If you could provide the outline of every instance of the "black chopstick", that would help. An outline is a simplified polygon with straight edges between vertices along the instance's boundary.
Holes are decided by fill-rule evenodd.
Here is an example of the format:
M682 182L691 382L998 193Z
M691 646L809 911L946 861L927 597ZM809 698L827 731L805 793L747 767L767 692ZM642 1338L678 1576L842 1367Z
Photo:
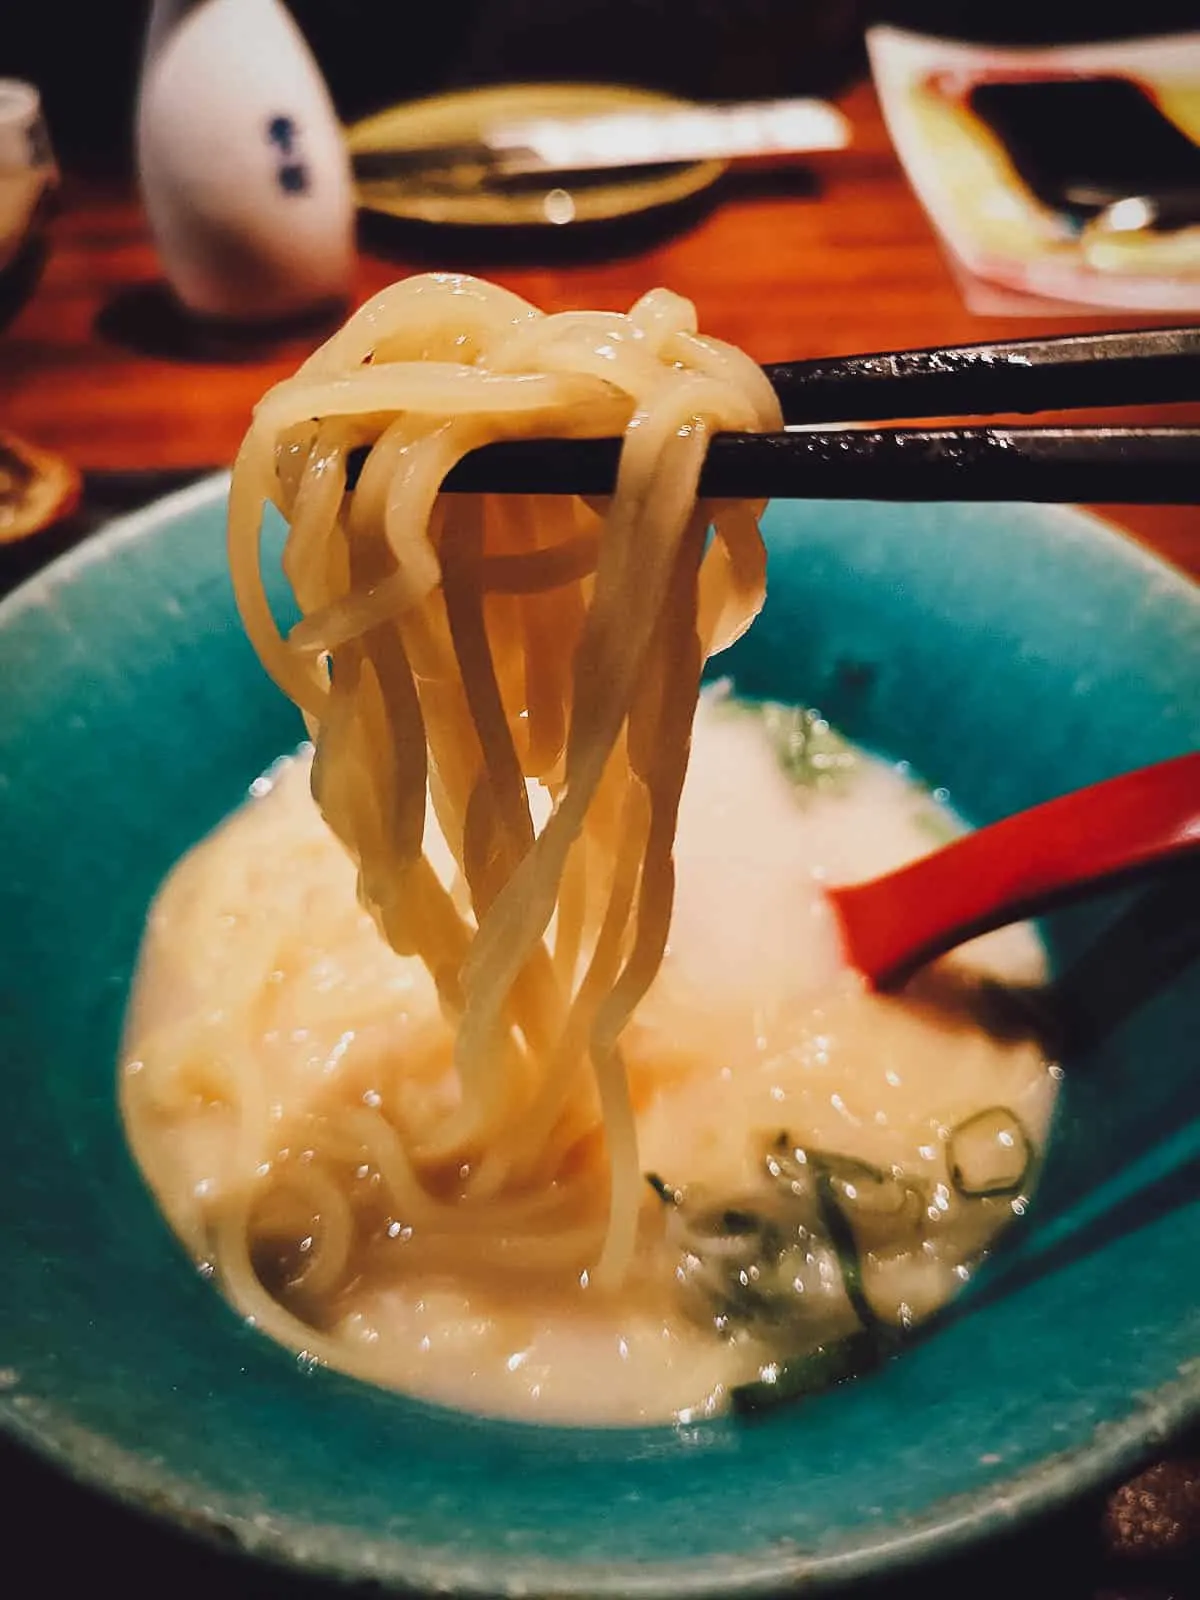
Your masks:
M709 450L700 491L710 497L995 501L1134 504L1195 504L1200 497L1200 429L1189 427L968 427L860 429L812 428L812 424L1058 410L1200 400L1200 325L917 349L786 363L765 367L790 425L810 424L802 433L717 436ZM444 484L449 492L604 495L613 489L619 445L617 440L531 440L488 446L463 459ZM361 461L357 452L351 462L352 484Z
M700 493L711 498L868 499L886 501L1025 501L1051 503L1194 504L1200 496L1200 427L1118 428L963 427L935 429L830 429L771 434L725 434L714 437L701 477ZM615 438L590 440L528 440L486 446L465 457L450 473L444 485L448 492L605 495L613 490L620 444Z
M778 363L765 369L780 399L786 421L791 424L997 414L1200 400L1200 326L1071 335Z

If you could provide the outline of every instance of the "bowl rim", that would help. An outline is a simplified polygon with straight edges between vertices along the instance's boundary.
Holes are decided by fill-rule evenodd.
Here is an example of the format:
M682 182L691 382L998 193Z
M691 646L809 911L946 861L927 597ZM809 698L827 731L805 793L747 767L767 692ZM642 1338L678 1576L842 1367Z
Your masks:
M144 1455L84 1430L55 1406L14 1408L0 1392L0 1432L101 1498L164 1522L221 1550L265 1562L276 1569L350 1585L368 1580L394 1592L457 1594L483 1600L506 1596L603 1600L724 1600L728 1597L767 1597L794 1589L829 1593L868 1578L910 1570L922 1561L959 1556L986 1538L1062 1508L1066 1502L1135 1470L1175 1432L1200 1415L1200 1354L1180 1368L1180 1376L1148 1393L1135 1393L1123 1419L1098 1423L1090 1438L977 1490L937 1502L928 1512L860 1539L851 1547L819 1555L777 1546L761 1553L713 1559L695 1558L649 1567L643 1564L590 1565L558 1559L512 1556L447 1561L395 1536L375 1536L284 1515L253 1516L206 1496L201 1487L166 1474ZM0 601L0 632L26 608L52 603L56 590L90 567L178 517L219 505L228 493L230 474L222 470L117 519L34 573ZM1200 587L1118 526L1084 507L1036 506L1038 515L1061 524L1064 537L1084 535L1107 546L1107 557L1200 613Z

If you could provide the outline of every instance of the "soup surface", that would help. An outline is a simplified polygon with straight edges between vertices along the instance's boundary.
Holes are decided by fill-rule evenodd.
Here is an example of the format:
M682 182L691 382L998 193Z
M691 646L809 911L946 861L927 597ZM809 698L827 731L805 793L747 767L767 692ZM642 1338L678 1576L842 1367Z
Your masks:
M846 746L812 714L737 703L718 689L701 698L676 840L677 889L667 959L622 1039L646 1184L634 1267L618 1293L602 1293L587 1281L604 1195L567 1214L553 1204L561 1172L531 1172L525 1190L488 1201L486 1160L440 1177L436 1215L398 1137L457 1101L451 1034L424 966L391 951L356 898L354 868L310 800L308 752L283 761L255 785L251 800L173 870L151 910L124 1046L120 1095L130 1142L147 1180L184 1245L242 1312L308 1359L459 1408L534 1420L621 1424L698 1417L828 1381L937 1309L966 1281L1000 1229L1024 1211L1052 1108L1058 1072L1008 1001L1044 976L1041 948L1028 927L989 936L930 969L901 998L872 995L845 965L821 884L867 878L932 849L958 828L949 811L905 773ZM431 823L429 845L448 884L453 866Z

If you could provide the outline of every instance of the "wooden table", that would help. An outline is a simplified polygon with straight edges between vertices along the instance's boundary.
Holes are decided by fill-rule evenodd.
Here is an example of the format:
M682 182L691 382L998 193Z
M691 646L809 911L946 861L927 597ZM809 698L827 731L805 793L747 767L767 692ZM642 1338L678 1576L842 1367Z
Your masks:
M695 300L704 329L743 346L760 361L1051 331L1051 320L978 317L969 312L892 152L872 92L860 85L844 101L855 131L853 148L821 162L819 195L807 198L745 190L734 193L692 229L626 258L555 266L478 267L549 311L575 307L625 308L648 287L662 283ZM86 469L201 468L229 463L252 406L267 384L292 370L306 346L298 339L256 359L217 362L139 354L109 329L159 275L140 207L130 189L84 187L68 182L53 233L53 252L40 290L0 342L0 423L62 452ZM1181 566L1200 574L1200 509L1196 508L1145 508L1116 511L1118 519ZM359 297L414 269L414 261L363 253L359 267ZM1125 316L1063 319L1064 328L1131 326L1169 319ZM1172 421L1171 407L1128 413L1131 419Z
M824 162L817 197L736 191L689 230L622 258L553 266L474 266L550 310L586 305L623 309L648 287L661 282L696 300L703 328L742 345L761 360L973 340L1053 330L1049 320L976 317L970 314L896 162L870 90L859 86L844 100L856 137L852 150ZM129 189L89 187L68 181L53 229L53 252L40 290L0 341L0 424L65 453L86 471L143 473L150 469L200 469L229 463L253 405L267 384L291 370L306 347L302 340L238 362L138 354L114 328L158 280L156 263L139 205ZM1114 1497L1077 1508L1004 1554L991 1551L939 1579L921 1578L922 1596L1009 1594L1019 1582L1052 1596L1168 1596L1190 1592L1187 1574L1200 1559L1200 1462L1200 1442ZM66 1521L100 1563L121 1564L125 1597L167 1591L178 1595L283 1596L284 1586L214 1566L218 1558L180 1553L168 1535L98 1508L31 1465L21 1464L18 1499L8 1498L9 1546L40 1525L35 1507L55 1495L55 1521ZM1200 508L1120 509L1110 514L1178 565L1200 576ZM415 268L417 262L365 252L358 267L360 297ZM47 1592L55 1592L56 1555L35 1531L26 1536ZM1099 317L1061 319L1064 328L1131 326L1168 318ZM1131 420L1200 420L1199 405L1126 413ZM17 1483L16 1459L0 1448L0 1478ZM1137 1564L1139 1549L1151 1557L1149 1568Z

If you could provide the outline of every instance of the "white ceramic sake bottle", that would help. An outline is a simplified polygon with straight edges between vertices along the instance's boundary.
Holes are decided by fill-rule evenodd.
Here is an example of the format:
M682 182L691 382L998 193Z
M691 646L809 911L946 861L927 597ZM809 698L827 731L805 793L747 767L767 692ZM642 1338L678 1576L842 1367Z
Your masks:
M354 252L354 206L348 153L326 85L296 24L279 0L153 0L143 59L136 128L137 155L143 199L166 276L183 305L200 316L256 321L296 316L343 299L350 289Z

